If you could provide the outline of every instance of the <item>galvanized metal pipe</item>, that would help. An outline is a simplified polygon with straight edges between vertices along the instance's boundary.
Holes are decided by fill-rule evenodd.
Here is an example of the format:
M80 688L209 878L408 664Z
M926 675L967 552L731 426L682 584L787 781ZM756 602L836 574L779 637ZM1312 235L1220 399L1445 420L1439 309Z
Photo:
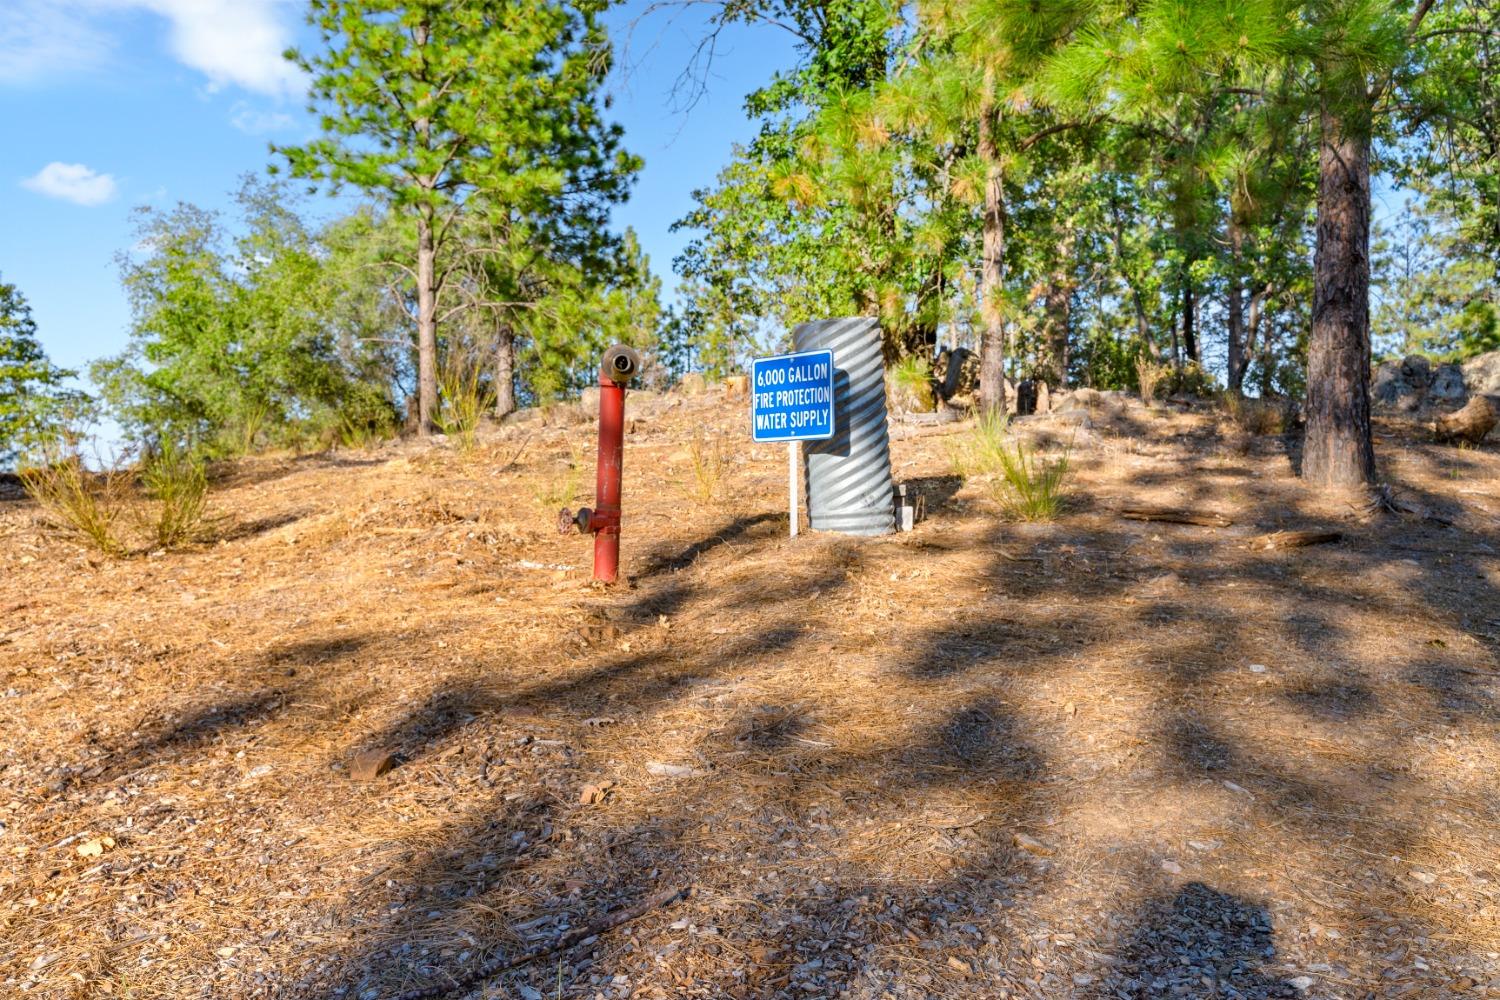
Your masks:
M877 321L869 316L805 322L792 332L796 351L832 350L835 368L835 435L828 440L804 442L803 449L810 528L865 536L889 533L895 529L893 492L881 336Z

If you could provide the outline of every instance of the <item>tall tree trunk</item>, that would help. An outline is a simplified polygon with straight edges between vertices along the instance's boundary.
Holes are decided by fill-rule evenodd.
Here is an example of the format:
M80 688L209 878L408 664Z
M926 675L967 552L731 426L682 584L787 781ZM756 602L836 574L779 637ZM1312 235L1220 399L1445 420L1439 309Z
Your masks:
M1132 282L1131 291L1132 303L1135 317L1137 336L1145 345L1150 356L1155 362L1159 362L1161 358L1161 348L1150 334L1149 322L1142 295L1137 287Z
M495 363L495 419L502 420L516 410L515 381L515 334L513 329L507 322L498 327Z
M1003 414L1006 408L1005 377L1005 351L1006 345L1002 301L1004 273L1004 201L1003 180L995 134L998 113L991 95L993 83L988 77L985 81L985 97L980 113L978 145L981 158L987 164L982 232L982 263L980 289L983 328L980 344L980 376L979 403L982 412Z
M1246 338L1243 263L1245 235L1243 217L1231 200L1228 224L1228 234L1230 246L1230 272L1228 284L1227 323L1228 327L1227 388L1233 396L1242 396L1247 354L1247 342Z
M1044 295L1044 311L1047 327L1048 376L1047 381L1054 387L1066 387L1069 358L1069 341L1072 288L1065 276L1053 275L1046 288Z
M423 213L418 216L417 295L418 303L418 434L425 436L435 431L438 411L437 361L436 278L434 234L430 214Z
M1200 360L1195 330L1195 299L1189 263L1184 265L1182 273L1182 343L1188 361L1197 364Z
M1046 319L1048 363L1048 383L1055 387L1066 387L1069 361L1069 339L1073 286L1070 269L1073 241L1071 226L1058 247L1059 260L1049 277L1044 293L1044 312Z
M1323 72L1325 89L1335 78L1346 80L1342 94L1325 94L1321 114L1312 325L1308 356L1307 424L1302 463L1303 478L1323 488L1354 488L1375 482L1375 467L1370 418L1369 251L1370 193L1368 119L1369 101L1363 80L1356 74Z

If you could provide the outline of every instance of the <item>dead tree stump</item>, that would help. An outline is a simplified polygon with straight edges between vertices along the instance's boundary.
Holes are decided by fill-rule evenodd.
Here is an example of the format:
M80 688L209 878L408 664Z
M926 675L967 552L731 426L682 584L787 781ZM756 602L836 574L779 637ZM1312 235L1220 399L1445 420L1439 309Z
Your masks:
M1476 394L1459 411L1437 417L1432 427L1435 439L1439 442L1450 443L1467 443L1476 446L1500 421L1500 410L1492 399L1486 395Z

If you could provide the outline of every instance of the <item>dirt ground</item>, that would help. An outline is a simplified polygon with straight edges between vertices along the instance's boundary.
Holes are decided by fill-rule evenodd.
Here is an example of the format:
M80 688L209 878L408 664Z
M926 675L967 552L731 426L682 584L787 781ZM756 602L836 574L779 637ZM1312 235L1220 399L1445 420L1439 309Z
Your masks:
M748 443L742 403L712 394L633 398L626 455L625 586L590 588L588 539L556 534L554 505L571 449L589 450L593 427L535 419L486 433L467 457L445 443L246 461L224 471L212 495L208 538L185 551L109 561L55 535L27 500L0 501L0 996L383 998L450 983L488 961L547 945L666 890L687 893L623 925L454 994L479 998L1500 997L1500 452L1428 445L1414 426L1382 424L1376 450L1408 513L1376 514L1307 493L1293 474L1294 441L1244 437L1212 411L1106 406L1073 439L1075 503L1055 524L1007 523L980 488L952 476L949 450L963 428L898 427L894 472L927 496L929 516L914 532L875 539L786 534L784 449ZM1223 528L1130 521L1116 512L1132 502L1217 511L1234 522ZM722 436L731 457L714 500L703 499L688 443ZM1250 544L1258 534L1301 527L1343 531L1340 543L1270 552ZM368 748L394 751L398 766L372 782L352 779L351 758ZM1049 417L1021 430L1045 442L1076 433Z

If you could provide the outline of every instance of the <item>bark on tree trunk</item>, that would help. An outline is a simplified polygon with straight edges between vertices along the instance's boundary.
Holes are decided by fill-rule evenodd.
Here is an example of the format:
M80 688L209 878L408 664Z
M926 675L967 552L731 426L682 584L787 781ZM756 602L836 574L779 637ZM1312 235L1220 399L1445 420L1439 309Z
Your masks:
M1350 122L1347 110L1369 105L1362 80L1354 79L1359 91L1342 95L1347 101L1337 110L1326 95L1321 115L1312 327L1308 356L1307 424L1302 461L1303 478L1323 488L1356 488L1375 482L1375 466L1370 421L1369 254L1370 190L1368 134L1361 123Z
M437 368L436 277L434 237L431 218L424 214L418 217L417 295L418 303L418 434L425 437L436 429L438 399Z
M1001 302L1004 274L1004 201L1003 180L994 133L997 113L988 95L980 111L979 134L979 152L987 167L982 237L983 241L980 290L984 325L980 345L980 380L979 401L981 412L1003 414L1005 410L1005 332ZM986 79L986 94L992 83Z
M502 324L498 329L495 365L495 419L502 420L516 410L515 381L515 334L509 324Z
M1185 265L1182 274L1182 320L1183 346L1188 361L1196 363L1200 360L1195 330L1195 308L1194 293L1189 265Z
M1073 290L1067 266L1071 258L1073 238L1070 232L1059 246L1060 265L1050 276L1044 295L1044 311L1046 316L1049 372L1046 380L1054 387L1065 387L1067 383L1071 303Z
M1246 367L1246 344L1243 262L1244 241L1245 237L1243 219L1232 203L1228 221L1228 232L1231 255L1228 288L1227 318L1228 334L1227 382L1228 391L1235 396L1241 396L1243 392L1243 380Z

